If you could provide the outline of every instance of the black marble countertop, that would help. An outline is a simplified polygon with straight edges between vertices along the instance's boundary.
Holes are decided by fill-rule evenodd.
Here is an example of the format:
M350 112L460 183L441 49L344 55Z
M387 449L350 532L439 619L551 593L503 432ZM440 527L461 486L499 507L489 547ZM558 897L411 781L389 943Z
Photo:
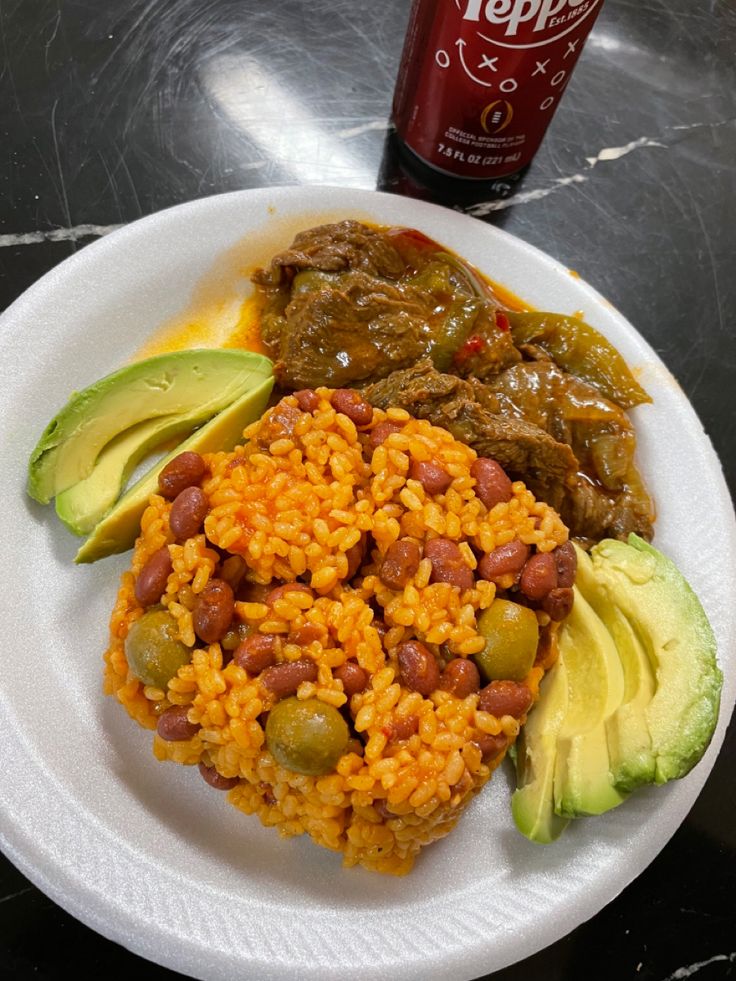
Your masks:
M271 0L1 0L0 305L5 306L54 265L101 234L159 209L216 192L278 184L331 184L407 192L411 187L392 151L387 120L410 1ZM576 270L614 303L656 349L684 387L719 453L732 493L736 484L736 14L733 0L607 0L559 111L529 172L506 200L455 200L455 206L522 237ZM546 950L493 978L555 981L586 978L647 981L736 977L736 735L732 724L709 780L684 824L643 874L598 915ZM82 970L91 977L175 977L93 933L50 901L0 857L0 977L55 979ZM432 199L452 203L446 194L413 189Z

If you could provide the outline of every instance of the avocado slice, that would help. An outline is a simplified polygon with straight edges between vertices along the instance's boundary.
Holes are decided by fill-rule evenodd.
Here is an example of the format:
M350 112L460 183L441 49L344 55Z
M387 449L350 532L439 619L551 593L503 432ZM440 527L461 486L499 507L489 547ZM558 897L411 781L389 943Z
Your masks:
M705 613L697 597L674 563L638 536L631 534L627 543L606 539L591 550L593 572L610 603L616 605L644 647L655 672L656 690L643 710L652 743L654 759L654 782L660 784L684 776L701 758L711 739L717 720L722 679L716 660L716 640Z
M160 355L128 365L74 394L66 405L49 423L30 457L27 489L30 496L42 504L90 476L102 452L115 437L147 420L161 419L164 431L175 414L187 421L190 430L206 421L238 398L254 384L271 375L272 364L265 356L238 349L197 349ZM148 441L149 435L140 431L142 442Z
M722 676L716 662L716 641L700 602L673 562L633 533L627 543L604 539L587 554L579 549L574 608L559 632L559 660L542 682L540 696L517 743L517 790L511 803L518 830L537 842L553 841L565 826L552 823L550 809L561 819L601 813L621 803L629 792L645 784L660 784L685 775L700 760L714 732L718 714ZM561 692L561 677L566 678L566 703ZM551 799L549 785L551 768L554 772Z
M89 476L56 495L55 506L57 515L70 531L78 535L88 534L110 509L118 498L131 473L148 452L170 439L190 435L193 425L188 417L175 414L141 422L120 433L101 452Z
M600 814L620 804L626 798L614 786L611 773L606 731L608 721L622 701L624 687L623 671L618 653L611 637L601 620L576 586L574 606L559 635L560 656L567 670L568 690L568 706L558 733L554 780L554 810L563 817Z
M621 660L624 678L623 700L606 724L611 772L616 789L629 793L637 787L653 783L655 775L655 760L651 737L646 718L646 710L656 691L656 678L645 647L632 625L616 604L611 602L597 577L592 560L586 552L576 546L578 562L576 584L581 593L594 609L611 635Z
M89 563L110 555L125 551L133 545L140 530L140 520L151 495L157 492L159 473L168 462L181 452L188 450L203 453L230 450L242 440L243 429L261 415L265 408L274 383L273 377L268 377L243 395L203 426L160 461L129 489L106 516L101 520L75 557L76 563Z
M570 822L554 812L553 783L557 750L557 737L568 706L568 682L565 664L559 659L541 681L539 699L532 709L516 743L517 788L512 795L512 815L519 831L532 841L547 844L558 838Z

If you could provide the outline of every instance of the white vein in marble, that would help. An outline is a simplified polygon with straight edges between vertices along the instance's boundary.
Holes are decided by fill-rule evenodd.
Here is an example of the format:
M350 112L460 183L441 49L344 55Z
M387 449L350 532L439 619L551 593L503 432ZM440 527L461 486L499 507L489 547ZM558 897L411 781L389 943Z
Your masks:
M681 967L667 977L662 981L681 981L694 975L704 968L714 963L721 962L727 962L730 964L736 963L736 951L726 954L718 954L704 961L699 962L695 962L689 965Z
M81 224L70 227L31 232L0 234L0 247L9 247L38 244L45 242L75 242L86 237L101 237L120 228L124 227L124 223L107 225L89 224Z
M32 891L33 887L29 886L15 892L2 897L0 897L0 904L7 902L19 897Z
M618 147L604 147L594 156L585 158L587 165L583 172L555 179L548 187L521 192L508 198L478 203L468 208L467 213L475 217L483 217L494 211L500 211L519 205L542 199L564 187L587 182L589 178L588 174L598 163L615 161L638 149L645 147L654 147L667 148L666 144L652 138L644 136Z

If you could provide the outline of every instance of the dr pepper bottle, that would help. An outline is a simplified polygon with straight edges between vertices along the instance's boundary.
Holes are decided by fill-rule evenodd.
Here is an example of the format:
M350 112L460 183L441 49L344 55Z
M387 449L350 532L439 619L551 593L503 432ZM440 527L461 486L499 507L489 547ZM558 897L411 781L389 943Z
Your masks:
M490 181L522 170L536 153L604 0L414 0L394 97L393 117L398 137L406 148L435 170L457 177Z

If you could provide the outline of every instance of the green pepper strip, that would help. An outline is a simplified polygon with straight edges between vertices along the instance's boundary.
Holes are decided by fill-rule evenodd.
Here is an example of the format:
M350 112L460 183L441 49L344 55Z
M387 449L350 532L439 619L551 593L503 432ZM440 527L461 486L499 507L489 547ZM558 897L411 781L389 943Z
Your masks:
M412 285L430 293L445 310L444 317L434 319L427 352L436 370L444 372L450 369L454 355L467 339L485 302L484 298L478 293L474 279L466 268L447 253L440 252L433 254L432 261L408 281ZM460 274L460 278L467 289L467 294L461 285L456 285L451 278L451 273Z
M441 328L437 329L429 345L428 353L437 371L446 372L450 368L455 354L460 347L464 344L471 332L482 306L482 301L475 297L455 298L449 306L447 314L442 323Z

